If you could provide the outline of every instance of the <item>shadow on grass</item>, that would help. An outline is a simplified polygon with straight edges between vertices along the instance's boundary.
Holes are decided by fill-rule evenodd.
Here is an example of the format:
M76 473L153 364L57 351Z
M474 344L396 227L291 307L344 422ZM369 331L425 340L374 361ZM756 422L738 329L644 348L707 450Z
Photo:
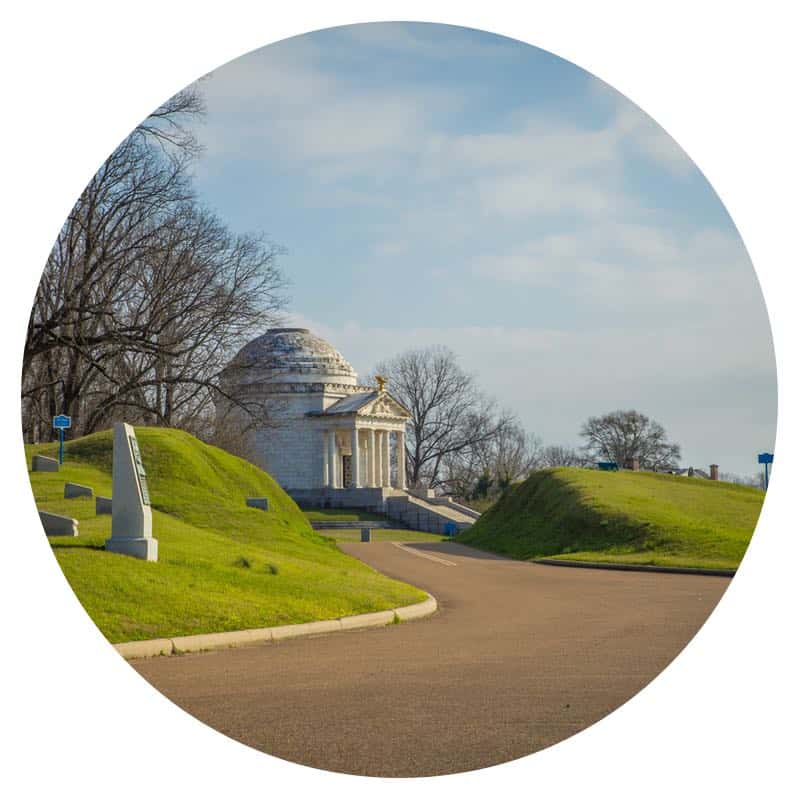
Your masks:
M602 514L590 506L579 490L554 474L554 470L543 470L532 475L525 481L508 489L488 511L469 529L455 538L455 543L484 549L521 560L587 551L607 552L612 550L634 552L644 547L648 537L647 525L632 520L623 515Z
M101 551L105 551L105 546L101 544L91 544L87 543L83 544L76 544L61 542L50 541L51 547L54 549L84 549Z

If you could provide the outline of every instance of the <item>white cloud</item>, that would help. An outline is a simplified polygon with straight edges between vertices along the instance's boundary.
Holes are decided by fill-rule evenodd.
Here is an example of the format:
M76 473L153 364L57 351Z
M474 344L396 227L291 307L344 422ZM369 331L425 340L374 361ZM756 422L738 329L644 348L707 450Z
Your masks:
M724 448L750 447L773 428L774 417L750 421L746 409L751 401L761 409L773 390L771 345L753 271L736 232L643 204L626 180L628 166L645 164L658 178L691 188L692 161L655 122L609 87L589 81L602 111L579 123L532 108L486 119L474 110L468 82L410 84L352 79L352 72L323 69L318 42L302 38L263 50L221 69L204 87L209 99L209 169L223 169L240 155L290 173L298 188L298 218L310 208L332 208L343 220L351 242L349 274L342 274L342 286L358 280L358 269L395 261L405 281L417 281L421 292L437 292L447 323L428 324L412 306L389 315L403 326L365 326L347 301L323 320L295 320L330 340L364 374L378 361L408 348L440 343L451 346L489 391L517 409L529 427L552 441L572 441L584 417L617 407L640 407L674 430L698 438L698 419L705 420L711 456L725 463ZM503 325L463 325L446 316L449 303L483 287L497 297L529 293L533 310L539 293L557 298L564 326L516 318ZM357 61L359 42L414 59L438 60L442 53L419 31L402 25L352 27L326 39L326 64ZM742 443L725 442L733 425L740 426Z

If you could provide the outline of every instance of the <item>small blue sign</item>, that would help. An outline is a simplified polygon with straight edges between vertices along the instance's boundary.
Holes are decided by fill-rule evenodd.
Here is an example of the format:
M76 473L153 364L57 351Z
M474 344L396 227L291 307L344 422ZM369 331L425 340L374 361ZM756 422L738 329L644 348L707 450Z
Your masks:
M772 453L765 453L758 454L758 464L768 464L773 463L773 459L774 457Z
M67 415L58 415L53 417L53 427L56 429L67 429L71 427L71 417Z
M447 522L444 526L444 534L450 537L455 536L458 532L458 527L456 523L452 522Z

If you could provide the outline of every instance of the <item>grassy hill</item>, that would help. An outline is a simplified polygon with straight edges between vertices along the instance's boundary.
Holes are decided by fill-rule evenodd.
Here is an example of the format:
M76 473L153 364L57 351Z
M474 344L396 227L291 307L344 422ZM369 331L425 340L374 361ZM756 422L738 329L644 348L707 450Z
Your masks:
M508 490L478 522L458 537L458 541L521 559L552 557L575 560L713 568L737 568L752 535L765 497L763 491L723 482L641 472L606 472L574 468L541 470Z
M103 551L103 544L110 535L111 516L95 516L93 498L63 499L64 482L71 481L92 486L96 494L111 496L112 432L106 431L66 443L64 464L58 473L29 473L38 508L68 515L81 521L79 538L50 538L53 551L69 583L94 622L112 642L282 625L387 609L424 600L423 591L386 577L338 550L334 542L315 533L304 515L269 475L248 463L176 429L136 428L148 480L153 511L153 534L159 543L159 560L155 563ZM29 466L32 454L57 456L57 444L25 447ZM271 505L268 512L245 507L246 496L267 496Z

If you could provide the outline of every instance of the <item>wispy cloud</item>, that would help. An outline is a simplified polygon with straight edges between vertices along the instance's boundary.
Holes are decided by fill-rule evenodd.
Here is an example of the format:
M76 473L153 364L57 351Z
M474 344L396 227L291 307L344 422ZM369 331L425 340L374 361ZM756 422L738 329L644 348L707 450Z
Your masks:
M215 201L266 225L280 219L285 228L269 232L290 248L285 266L295 280L295 316L339 347L361 372L404 348L440 342L454 348L491 393L524 416L528 425L548 438L571 437L582 417L611 407L637 405L693 436L722 422L749 430L749 448L774 424L771 341L756 279L738 235L713 194L685 153L652 119L608 86L554 58L497 37L439 26L383 24L343 28L275 44L217 70L203 86L209 105L203 178L216 189ZM714 395L725 397L726 412L712 413ZM713 448L734 447L720 432Z

